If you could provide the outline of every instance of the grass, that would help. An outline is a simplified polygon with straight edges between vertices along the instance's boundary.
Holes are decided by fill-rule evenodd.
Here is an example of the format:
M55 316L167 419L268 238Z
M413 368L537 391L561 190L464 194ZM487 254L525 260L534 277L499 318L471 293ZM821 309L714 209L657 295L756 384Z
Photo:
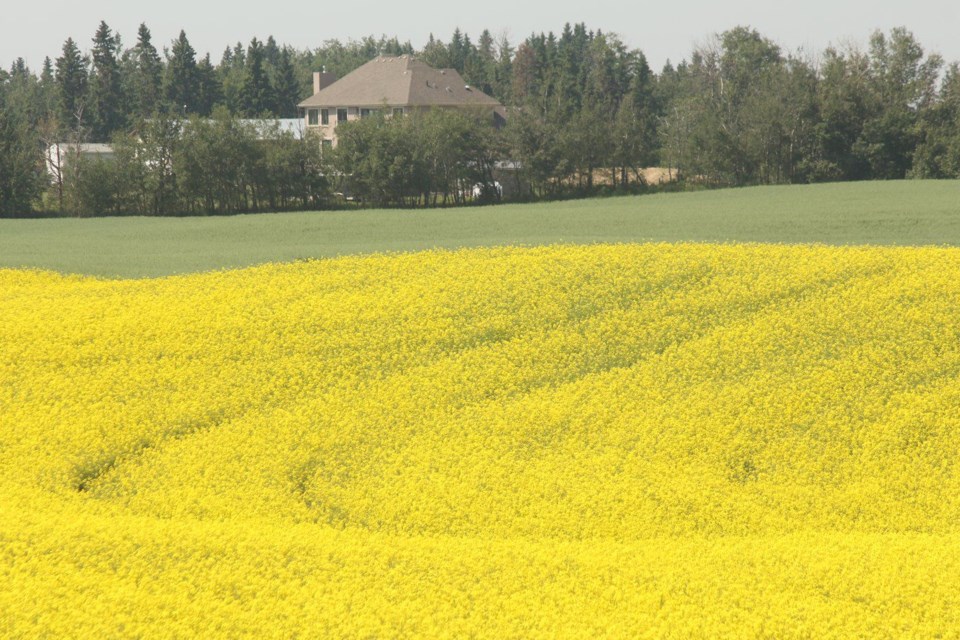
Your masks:
M0 267L31 267L109 277L149 277L247 266L261 263L352 254L441 248L568 243L668 241L815 243L899 245L960 245L960 181L900 181L750 188L493 207L438 210L383 210L297 213L193 218L128 218L0 220Z

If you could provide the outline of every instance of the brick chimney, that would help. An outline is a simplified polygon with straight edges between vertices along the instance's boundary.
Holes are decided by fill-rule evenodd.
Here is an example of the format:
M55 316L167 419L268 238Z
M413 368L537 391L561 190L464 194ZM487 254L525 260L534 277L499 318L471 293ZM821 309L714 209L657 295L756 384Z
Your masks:
M313 72L313 82L314 96L323 89L331 85L337 80L337 76L335 74L322 71L324 72Z

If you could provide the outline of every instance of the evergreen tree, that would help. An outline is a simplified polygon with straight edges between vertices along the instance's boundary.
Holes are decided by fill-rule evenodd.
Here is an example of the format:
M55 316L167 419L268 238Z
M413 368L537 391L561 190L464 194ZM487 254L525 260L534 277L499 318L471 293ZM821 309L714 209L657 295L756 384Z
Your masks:
M25 61L22 57L18 57L12 64L9 74L9 78L25 77L31 75L28 67Z
M217 68L217 73L223 96L223 102L231 113L236 114L243 112L241 102L242 90L245 80L245 70L246 54L239 42L232 48L228 47L224 52L220 64Z
M556 93L556 110L562 116L568 118L580 109L582 100L581 69L585 57L574 37L574 33L569 22L564 27L558 42L558 55L555 73Z
M91 132L94 139L98 141L107 141L111 134L125 126L126 111L123 99L119 62L120 42L119 35L115 35L105 22L101 21L93 40L92 58L93 64L89 82L89 96Z
M196 112L202 116L208 116L212 114L215 107L223 101L223 89L216 70L212 63L209 53L197 64L197 89Z
M241 114L250 117L257 117L274 110L273 99L273 91L265 67L265 52L263 44L254 36L247 50L245 79L241 92Z
M48 102L38 79L31 71L22 58L18 58L11 66L9 73L5 75L5 80L0 78L0 89L5 95L5 108L10 116L16 119L17 125L33 128L42 120L48 117Z
M48 57L45 57L39 79L39 90L41 95L42 111L42 117L46 120L56 120L58 108L57 87L52 60Z
M447 67L455 69L460 73L464 72L467 62L471 55L473 48L469 38L466 34L462 33L460 29L456 28L451 38L451 42L448 46L448 63Z
M130 55L132 67L128 81L129 90L133 112L137 117L146 118L155 114L160 107L162 100L162 84L163 64L156 48L152 43L151 33L146 24L141 24L138 31L137 43L133 48Z
M266 66L272 68L276 68L280 62L281 50L274 37L270 34L263 48L263 56Z
M514 51L506 35L502 35L497 42L497 59L495 71L494 91L492 95L496 97L505 104L512 102L512 93L513 65Z
M246 53L245 48L240 41L239 41L234 44L232 55L234 65L243 68L246 64Z
M182 115L196 113L199 93L199 81L195 51L190 44L185 32L181 30L179 36L173 43L169 54L164 83L164 93L170 109L174 113Z
M470 81L484 92L490 95L495 95L496 75L496 69L497 65L495 43L490 31L485 29L480 35L476 51L476 56L471 59L475 61Z
M79 129L85 121L84 115L88 75L87 70L87 61L82 57L78 47L72 38L68 38L63 47L61 56L56 59L56 80L59 96L59 110L61 126L66 130L75 131Z
M276 100L276 116L283 118L295 118L298 112L297 106L301 99L300 84L297 80L295 68L293 62L291 51L285 47L281 52L275 75L274 85Z
M40 146L33 128L23 112L9 103L8 96L10 89L0 75L0 217L22 215L29 213L40 194L42 180Z

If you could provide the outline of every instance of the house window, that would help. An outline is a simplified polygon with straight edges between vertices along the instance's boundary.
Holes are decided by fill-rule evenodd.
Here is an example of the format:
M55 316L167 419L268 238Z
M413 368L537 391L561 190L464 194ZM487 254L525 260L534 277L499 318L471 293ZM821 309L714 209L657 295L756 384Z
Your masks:
M378 109L360 108L360 117L365 118L369 117L378 113Z
M392 112L394 117L401 116L404 114L404 110L401 106L400 108L393 108Z
M322 125L329 125L329 109L320 109L320 120Z
M308 126L314 126L318 125L318 111L315 109L309 109L308 112Z
M347 121L347 108L337 108L337 122L339 123Z

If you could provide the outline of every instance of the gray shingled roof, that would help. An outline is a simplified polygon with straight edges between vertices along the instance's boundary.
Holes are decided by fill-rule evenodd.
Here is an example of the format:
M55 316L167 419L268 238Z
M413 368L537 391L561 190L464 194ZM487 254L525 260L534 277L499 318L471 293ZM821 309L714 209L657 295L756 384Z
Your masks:
M451 69L437 70L411 56L395 57L379 57L367 63L299 104L300 107L381 107L385 101L388 106L441 106L472 105L498 107L500 102L476 88L467 86L459 73Z

